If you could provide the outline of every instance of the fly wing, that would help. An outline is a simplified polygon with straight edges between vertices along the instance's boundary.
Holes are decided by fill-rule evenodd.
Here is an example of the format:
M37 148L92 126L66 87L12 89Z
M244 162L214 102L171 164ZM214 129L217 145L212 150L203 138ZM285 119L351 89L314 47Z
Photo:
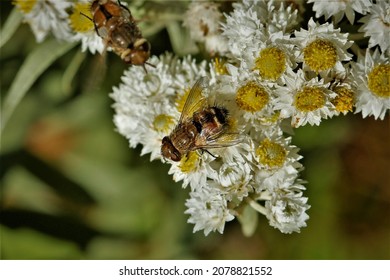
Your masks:
M204 90L208 87L209 83L209 79L206 77L202 77L200 78L199 78L191 89L184 105L180 118L179 123L181 123L186 120L190 118L192 118L193 114L199 110L207 106L207 100L203 94L202 94Z
M195 146L198 148L205 149L216 148L220 148L232 146L240 143L244 140L244 136L242 134L236 133L230 133L222 132L215 135L213 135L205 139L204 143L199 143Z

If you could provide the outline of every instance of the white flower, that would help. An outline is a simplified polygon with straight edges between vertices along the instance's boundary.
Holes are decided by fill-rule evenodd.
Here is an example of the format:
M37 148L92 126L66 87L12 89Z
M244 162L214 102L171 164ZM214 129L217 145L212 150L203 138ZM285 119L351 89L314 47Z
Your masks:
M69 17L70 22L70 26L75 34L73 38L76 41L81 41L82 52L89 50L94 55L97 51L101 54L107 49L102 38L98 36L95 30L93 20L92 21L93 16L91 12L91 2L88 0L79 0L75 3L73 3L73 8L72 12Z
M233 185L237 182L247 182L250 180L251 176L249 175L251 170L250 165L246 162L234 162L230 163L224 163L219 169L218 177L218 182L224 187L228 187Z
M307 198L302 196L302 190L306 188L299 184L292 184L289 182L283 182L278 186L277 186L271 194L271 199L265 202L265 207L267 211L266 217L269 219L270 225L278 229L284 233L300 232L300 228L306 226L306 220L310 217L305 213L310 207L307 203Z
M384 54L390 47L390 1L388 0L375 1L377 2L371 8L369 14L358 21L364 23L362 27L359 30L359 32L364 32L365 36L369 37L369 43L368 47L371 48L377 45L379 45Z
M255 156L261 170L270 172L267 177L271 175L275 171L286 167L290 165L294 167L297 170L302 170L302 165L298 161L303 158L298 153L299 149L295 146L291 145L292 137L284 137L282 133L274 134L269 135L265 133L260 136L256 142L258 144L255 148Z
M343 18L345 14L350 23L353 24L355 17L355 11L361 14L365 15L369 10L372 4L370 0L336 0L329 3L328 1L320 0L308 0L308 3L314 3L313 9L316 13L316 17L318 18L324 15L327 21L332 15L336 24Z
M80 33L76 33L75 37L74 35L74 40L79 41L81 41L81 47L83 52L87 51L87 49L90 53L94 54L97 52L101 54L106 50L106 47L102 39L97 35L95 31L91 32Z
M295 146L291 144L291 137L284 137L280 129L278 133L269 134L265 133L258 137L256 141L255 153L256 163L256 168L254 168L254 177L255 187L258 193L264 190L268 190L272 192L274 187L279 182L294 179L298 176L299 172L303 170L303 165L298 161L303 158L298 153L299 149Z
M241 3L233 3L234 10L232 11L230 15L226 16L226 23L222 23L223 35L227 37L228 40L229 50L234 57L238 57L242 56L242 53L247 47L252 45L256 42L261 42L265 40L264 33L264 26L260 19L261 19L261 15L265 15L266 12L264 2L254 1L244 1Z
M88 51L93 54L97 52L101 54L105 54L106 50L110 51L113 49L105 41L102 37L99 36L94 25L94 16L91 10L91 5L93 1L89 0L75 0L71 11L69 17L70 22L70 26L74 34L72 39L76 41L81 41L81 48L83 52ZM123 1L119 3L123 6L127 7L129 5ZM116 0L113 2L117 2Z
M222 105L228 109L232 117L237 121L237 131L244 131L248 133L252 130L258 131L269 130L273 130L277 127L279 118L272 107L272 101L275 97L274 91L273 82L262 81L257 72L249 70L244 67L237 67L231 64L226 64L227 72L231 75L223 75L219 77L220 84L218 84L216 89L219 93L217 101L222 103Z
M331 100L331 102L335 107L335 115L340 115L341 113L345 115L349 112L352 112L354 108L356 100L356 94L357 82L354 78L351 72L351 65L355 62L350 62L344 67L343 71L334 71L332 70L326 73L326 75L321 75L324 79L324 83L329 83L329 89L336 93L336 97Z
M293 4L289 5L289 2L290 1L268 1L262 0L267 3L268 9L268 17L266 27L269 33L273 33L281 31L285 34L291 33L297 26L302 20L301 15L300 17L299 11L295 5L299 5L299 3L295 3L292 1ZM288 5L286 8L285 5Z
M201 189L190 193L191 198L187 200L185 204L188 209L184 213L191 215L187 222L195 224L193 232L203 230L205 235L207 235L212 231L217 231L222 234L224 230L225 223L234 219L234 216L229 212L232 212L228 209L226 200L219 189L206 185Z
M245 0L241 3L234 3L233 5L234 9L232 13L226 16L226 23L222 23L223 29L223 35L227 37L230 52L236 57L243 57L246 52L247 48L257 48L256 56L260 50L260 46L264 46L264 45L272 34L280 32L279 38L291 31L298 21L297 18L298 11L292 8L292 6L285 8L283 1L278 8L274 1L254 0Z
M388 112L390 108L390 67L389 58L382 54L376 48L373 54L367 49L365 57L358 57L357 63L353 64L353 71L352 73L357 85L356 102L356 113L361 112L363 117L372 116L376 119L384 119L386 112Z
M302 126L308 123L312 125L320 125L321 119L325 119L334 115L335 111L331 100L336 97L336 94L328 89L328 84L324 84L324 80L319 80L316 78L306 80L304 73L300 68L297 73L291 72L286 77L286 86L276 88L277 97L274 102L274 106L275 110L280 110L280 118L292 118L291 123L293 127L297 127Z
M339 29L334 29L333 24L326 23L321 25L314 22L312 18L308 21L308 30L301 29L300 31L295 31L295 37L294 41L297 45L299 49L299 53L297 59L298 61L303 62L303 69L311 70L317 73L324 71L328 71L335 68L338 69L342 68L342 61L347 61L351 60L352 55L347 52L347 50L352 44L352 42L348 40L348 34L341 33Z
M281 31L271 34L265 38L263 42L257 42L250 46L248 46L246 50L242 52L241 57L239 57L241 63L240 65L241 71L254 72L259 80L268 82L269 83L276 82L274 83L284 84L284 75L287 69L293 69L296 67L295 48L289 35L284 35Z
M69 25L68 15L66 9L70 8L73 2L69 0L58 1L56 0L17 0L13 3L24 13L24 20L28 22L36 38L37 42L42 42L49 33L58 39L66 41L72 41L73 37Z
M203 188L206 184L208 178L216 176L216 172L211 166L211 161L215 160L211 155L206 153L202 154L198 151L193 151L183 156L183 158L178 162L173 162L170 169L168 173L173 175L173 179L177 182L179 181L183 181L182 187L184 188L190 185L192 191L194 192ZM161 147L161 140L160 145Z
M260 194L265 191L270 192L275 192L274 188L282 182L289 182L289 185L291 185L293 181L297 179L299 175L299 172L303 169L301 164L297 163L298 164L286 164L278 169L270 170L258 168L254 172L254 186L256 193Z
M227 200L230 201L237 199L237 200L242 201L250 192L254 192L250 184L253 176L252 173L252 168L249 162L242 159L236 159L234 160L225 162L219 167L218 172L215 177L215 184L210 184L220 188L221 192L225 195Z
M184 17L183 25L189 29L190 35L195 41L205 43L206 48L211 55L219 54L223 54L227 52L227 43L224 37L221 36L221 28L220 23L223 18L221 11L219 9L219 4L210 2L198 1L193 1L189 6L187 11Z

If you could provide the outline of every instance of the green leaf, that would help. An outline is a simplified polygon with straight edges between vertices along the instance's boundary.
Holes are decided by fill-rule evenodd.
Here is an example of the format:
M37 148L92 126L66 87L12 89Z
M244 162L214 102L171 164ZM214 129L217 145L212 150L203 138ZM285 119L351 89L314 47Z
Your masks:
M247 205L243 210L242 214L238 216L238 219L241 224L242 230L244 236L249 237L253 235L257 227L258 221L258 214L256 210L254 209L249 205Z
M32 229L26 228L12 229L6 226L0 225L0 231L2 235L2 254L1 259L16 260L29 260L27 259L35 260L40 259L44 260L53 259L83 259L84 257L83 253L75 243L68 240L62 240Z
M4 24L4 26L0 32L1 33L0 40L0 47L2 47L12 36L15 32L19 26L22 20L22 14L15 8L14 8Z
M1 131L6 126L7 122L17 106L26 93L41 74L59 57L68 51L78 43L76 42L60 42L54 39L43 42L28 56L18 72L12 84L8 93L4 99L2 110Z
M72 89L72 82L74 78L77 74L82 64L86 57L86 52L76 52L76 53L73 58L68 65L68 66L64 72L61 82L62 92L63 92L67 95L69 95Z

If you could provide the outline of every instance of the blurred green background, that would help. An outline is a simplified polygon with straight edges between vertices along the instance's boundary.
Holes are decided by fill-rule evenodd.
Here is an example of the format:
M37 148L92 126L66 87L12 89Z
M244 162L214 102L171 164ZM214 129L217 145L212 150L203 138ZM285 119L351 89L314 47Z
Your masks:
M269 226L265 217L260 217L258 229L252 237L243 237L238 221L227 223L224 234L213 233L206 237L202 232L192 233L193 225L187 224L184 203L189 194L167 174L169 166L158 162L150 162L148 156L139 157L140 149L129 149L126 139L117 133L113 124L112 100L108 96L112 87L118 85L123 71L126 67L118 57L111 53L107 54L106 73L103 79L91 82L90 71L97 61L97 56L82 53L78 45L57 59L37 80L18 104L1 136L0 209L0 231L1 259L390 259L390 135L389 116L383 121L376 121L372 118L362 119L360 115L343 116L322 122L320 127L304 127L295 131L293 143L301 148L305 170L302 175L308 181L306 194L310 205L308 225L298 234L286 235ZM4 98L21 67L31 53L39 47L27 24L23 24L0 50L0 63L2 110ZM163 28L149 37L155 55L174 48L169 31ZM1 1L1 22L3 26L13 7L10 2Z

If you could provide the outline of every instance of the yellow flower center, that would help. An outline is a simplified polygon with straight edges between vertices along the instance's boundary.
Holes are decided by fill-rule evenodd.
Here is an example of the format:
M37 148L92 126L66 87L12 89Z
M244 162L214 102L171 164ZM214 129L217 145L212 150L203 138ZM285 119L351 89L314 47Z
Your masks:
M156 116L153 122L153 129L158 132L168 134L171 128L171 127L175 122L174 123L174 118L168 115L164 114L161 114Z
M199 158L199 154L195 151L192 151L183 156L179 164L179 167L183 173L190 173L190 172L195 170L197 166Z
M303 112L310 112L318 109L324 106L326 100L324 91L321 88L317 87L304 87L303 89L296 94L294 104L297 109Z
M283 51L275 47L270 47L260 51L259 57L255 61L255 66L253 70L259 70L260 76L265 79L274 81L278 79L284 72L286 68L286 57Z
M226 59L224 59L216 57L214 60L214 65L216 73L221 74L219 75L224 75L228 74L228 73L227 69L225 65L226 63Z
M11 2L16 6L25 14L27 14L32 10L36 3L36 0L28 0L30 1L22 0L15 0Z
M275 111L269 116L264 117L260 120L262 120L262 122L267 123L275 123L279 120L280 116L280 111Z
M337 93L337 97L336 98L332 100L332 103L335 107L338 112L346 113L348 112L352 112L354 104L355 99L354 98L354 92L350 89L344 86L339 86L334 89L335 94L336 93Z
M76 3L74 7L72 14L69 16L71 28L76 32L84 33L92 30L94 26L92 19L92 15L90 9L90 3Z
M388 64L381 64L376 66L375 66L372 71L368 74L368 88L369 88L371 92L380 97L384 97L386 98L390 97L390 65Z
M238 107L246 111L250 112L254 112L259 111L265 107L269 101L269 95L267 91L261 86L254 82L248 82L247 84L241 87L237 90L236 99L236 103Z
M283 146L268 139L266 139L262 141L262 142L256 150L256 153L259 157L259 162L270 167L279 167L283 166L287 156L287 152L285 148Z
M336 64L337 60L337 52L336 48L332 42L325 40L321 39L317 39L306 46L303 51L304 57L304 62L313 70L317 72L330 69Z

